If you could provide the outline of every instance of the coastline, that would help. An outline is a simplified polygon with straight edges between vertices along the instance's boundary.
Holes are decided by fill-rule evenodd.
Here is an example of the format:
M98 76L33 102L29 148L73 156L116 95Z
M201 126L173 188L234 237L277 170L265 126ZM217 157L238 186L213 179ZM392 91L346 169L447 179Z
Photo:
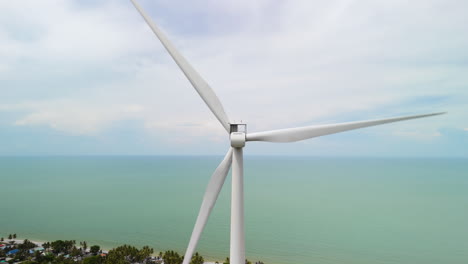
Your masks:
M55 240L48 241L44 241L36 239L32 239L26 238L20 239L17 237L16 239L12 239L4 238L4 242L0 242L0 244L7 244L11 241L15 241L15 244L19 244L23 243L25 239L26 239L40 247L42 247L44 243L53 241ZM216 260L209 259L204 261L204 264L216 264L216 262L221 263L224 261ZM99 245L101 248L102 252L107 254L107 252L114 248L110 248L103 246ZM153 252L152 256L156 256L159 254L160 250L158 250L154 249L154 254ZM89 246L93 246L91 245L97 243L91 243L93 244L89 244Z

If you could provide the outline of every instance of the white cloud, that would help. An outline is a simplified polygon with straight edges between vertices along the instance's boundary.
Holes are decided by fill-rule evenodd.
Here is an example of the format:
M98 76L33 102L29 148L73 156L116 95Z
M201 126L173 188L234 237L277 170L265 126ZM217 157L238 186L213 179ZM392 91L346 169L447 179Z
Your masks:
M171 27L164 29L177 46L214 88L232 119L248 121L249 131L308 124L315 121L331 120L353 112L367 113L362 119L442 109L418 105L398 105L406 99L431 95L467 98L468 92L460 88L468 82L465 64L457 64L466 58L468 20L459 1L394 1L377 4L373 1L286 1L274 10L267 1L232 1L222 2L209 0L183 6L183 13L200 12L196 7L209 7L207 12L229 13L240 29L233 31L184 34L176 29L184 24L177 19L153 17L158 22ZM7 67L0 66L0 80L8 80L10 85L26 80L32 80L16 93L10 88L6 88L15 100L0 98L0 110L6 111L5 104L25 114L16 121L17 125L46 125L66 133L97 134L118 120L139 119L150 133L167 136L219 138L224 132L129 2L108 1L101 5L87 8L79 7L79 2L53 0L35 1L0 1L0 60ZM424 123L429 127L451 126L461 120L461 111L454 111L450 118ZM165 1L159 5L175 13L180 4ZM48 87L49 79L62 79L59 88ZM230 24L218 16L213 16L210 24ZM398 132L404 137L419 134L416 127L414 132ZM455 105L436 105L451 112ZM156 3L141 1L145 9ZM156 11L163 14L166 9Z
M54 129L72 134L89 135L94 135L109 127L115 121L139 118L144 109L141 105L118 105L120 104L111 105L106 109L100 107L92 103L77 103L71 100L60 100L58 101L32 102L28 102L15 105L0 105L0 110L7 111L19 111L26 112L25 116L17 120L14 124L18 126L22 126L41 125L48 126Z
M130 52L139 53L150 48L151 37L140 28L134 28L136 17L132 15L131 10L124 5L118 4L106 4L98 8L77 8L72 5L72 1L45 0L40 3L36 1L8 2L0 3L3 16L1 21L5 22L1 32L2 40L6 40L6 44L10 43L9 49L2 56L10 54L15 57L21 55L35 58L65 61L69 60L76 61L82 60L89 62L98 60L115 59ZM139 50L131 51L137 42ZM128 38L131 31L132 38ZM128 17L124 20L120 17ZM12 48L15 52L11 54Z

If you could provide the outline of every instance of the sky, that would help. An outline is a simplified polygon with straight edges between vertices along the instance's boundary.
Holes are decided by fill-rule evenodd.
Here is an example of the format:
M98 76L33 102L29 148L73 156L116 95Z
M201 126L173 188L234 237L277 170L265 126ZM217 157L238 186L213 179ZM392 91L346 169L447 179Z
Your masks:
M248 131L255 131L446 111L446 115L352 131L290 144L254 142L246 144L246 155L281 155L393 157L468 157L468 28L468 1L448 0L383 1L367 0L296 1L240 0L197 0L191 1L139 0L140 4L168 36L179 50L212 87L222 102L231 120L246 122ZM0 155L224 155L229 145L228 136L134 8L129 0L20 0L16 1L0 1Z

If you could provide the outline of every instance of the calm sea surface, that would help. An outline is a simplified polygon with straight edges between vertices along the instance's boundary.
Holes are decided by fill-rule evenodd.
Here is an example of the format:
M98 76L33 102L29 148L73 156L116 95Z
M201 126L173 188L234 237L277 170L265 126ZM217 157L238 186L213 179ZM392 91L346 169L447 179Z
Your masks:
M261 260L268 264L307 264L320 263L381 264L385 263L412 264L468 264L468 159L374 159L263 157L246 157L245 164L246 242L248 259ZM174 249L184 254L207 182L222 157L0 157L0 236L16 233L22 238L41 240L72 239L100 245L109 248L126 243L138 246L149 245L158 250ZM197 249L207 259L221 260L229 255L230 176L229 176Z

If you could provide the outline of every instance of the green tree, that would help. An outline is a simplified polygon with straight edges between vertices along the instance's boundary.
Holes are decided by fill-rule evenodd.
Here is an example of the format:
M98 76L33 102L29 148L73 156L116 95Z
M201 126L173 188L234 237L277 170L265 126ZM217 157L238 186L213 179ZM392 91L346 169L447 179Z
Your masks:
M83 248L86 252L87 246L87 242L85 241L81 242L80 243L80 244Z
M42 255L40 251L35 251L34 254L34 259L38 262L40 263L41 262L43 258L42 259Z
M0 241L3 242L4 240L3 236L2 238L1 236Z
M50 242L45 242L47 243L43 243L42 246L46 251L51 247L51 246Z
M140 250L132 246L124 245L111 250L110 250L104 262L106 264L123 264L135 262L140 262L153 253L153 249L145 246Z
M90 256L92 257L88 257L83 260L83 264L100 264L104 263L104 261L102 257L100 256Z
M95 255L99 252L100 248L100 246L98 245L94 245L90 247L90 252L94 254Z
M51 242L50 246L51 246L53 250L52 251L56 254L60 253L69 254L73 248L75 244L75 241L73 240L69 240L61 241L63 240L59 240Z
M75 247L74 245L70 253L70 256L74 257L77 256L81 255L81 249L80 251L77 247L76 249L76 245Z
M54 262L51 263L58 264L76 264L76 263L73 259L67 258L66 259L63 255L61 256L56 257ZM46 263L48 263L47 261Z
M137 262L141 262L143 261L147 258L152 254L153 254L154 250L151 248L147 246L145 246L140 250L139 250L135 259Z
M14 239L13 238L12 234L9 234L8 239L10 240Z
M50 253L46 254L47 255L41 257L41 263L58 263L55 260L56 257L53 254Z
M200 255L199 254L197 251L192 257L190 264L203 264L204 262L204 258Z
M20 249L28 250L36 247L36 244L33 243L27 239L25 239L22 244L20 244L18 245L18 249L22 250Z
M14 234L13 235L13 239L16 239L17 237L16 233Z
M183 262L183 258L176 252L171 250L165 252L163 258L165 264L180 264Z
M18 261L22 261L26 260L29 256L29 250L24 249L20 249L20 251L19 252L15 254L15 260Z

